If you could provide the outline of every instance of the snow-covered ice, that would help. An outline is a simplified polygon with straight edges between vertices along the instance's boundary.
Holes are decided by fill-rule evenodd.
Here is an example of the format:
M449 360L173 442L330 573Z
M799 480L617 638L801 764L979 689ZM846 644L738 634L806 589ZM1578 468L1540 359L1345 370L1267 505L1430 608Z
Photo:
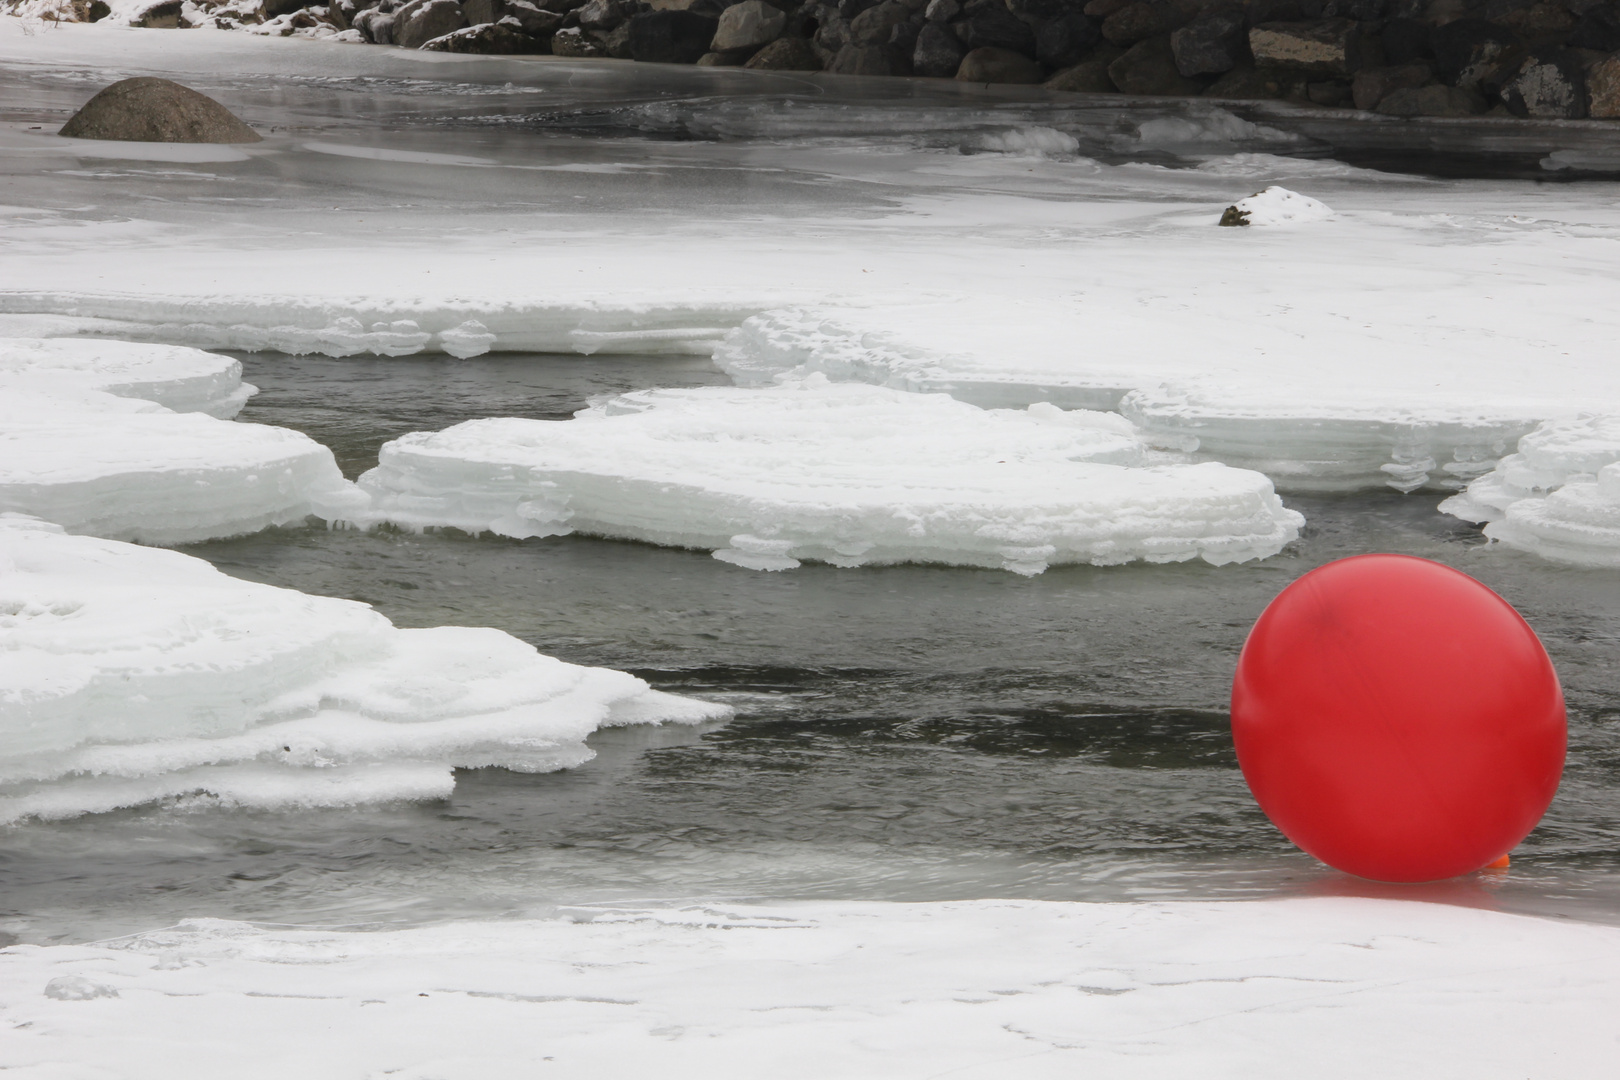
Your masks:
M18 1075L170 1080L174 1075L323 1080L384 1076L445 1080L626 1077L723 1078L1157 1078L1196 1076L1257 1078L1608 1076L1614 1066L1620 930L1440 905L1358 899L1314 899L1267 902L1098 904L1016 901L568 908L551 918L370 933L270 928L205 918L97 945L15 946L0 955L5 1058Z
M1557 561L1590 566L1620 567L1620 415L1589 415L1545 423L1519 440L1517 452L1502 458L1491 472L1473 481L1464 491L1443 502L1440 509L1466 520L1484 523L1487 537Z
M1304 518L1282 506L1265 476L1216 464L1157 464L1120 416L1034 405L1025 410L984 410L941 394L915 394L858 384L834 384L814 374L801 383L752 389L710 388L634 392L595 405L568 421L493 419L469 421L437 433L416 433L388 443L359 486L375 500L363 520L525 537L582 533L712 550L718 559L759 570L790 569L808 559L843 566L914 562L996 567L1031 575L1056 564L1203 559L1216 565L1273 555L1296 536Z
M64 533L35 519L5 514L0 523L0 823L29 816L60 817L194 795L254 807L335 806L382 800L444 797L454 785L452 768L498 766L521 771L545 771L576 765L593 756L583 740L601 725L722 719L729 709L651 690L644 681L624 673L563 663L498 630L461 627L398 629L366 605L233 579L189 555Z
M34 515L76 532L147 543L174 544L237 535L317 516L331 520L352 512L365 501L339 471L331 452L298 431L219 419L237 414L252 392L236 360L183 347L92 340L0 338L0 511Z

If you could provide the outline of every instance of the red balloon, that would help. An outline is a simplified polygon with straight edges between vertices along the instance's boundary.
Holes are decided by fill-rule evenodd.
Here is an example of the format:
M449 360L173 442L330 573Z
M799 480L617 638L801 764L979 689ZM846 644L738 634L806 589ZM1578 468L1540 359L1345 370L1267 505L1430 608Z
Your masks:
M1403 555L1375 554L1338 560L1304 575L1279 594L1257 620L1242 651L1233 685L1232 726L1240 767L1263 812L1300 848L1331 866L1362 877L1391 882L1431 881L1472 872L1499 859L1535 828L1557 790L1568 736L1563 698L1553 665L1532 629L1507 602L1473 578L1438 563Z

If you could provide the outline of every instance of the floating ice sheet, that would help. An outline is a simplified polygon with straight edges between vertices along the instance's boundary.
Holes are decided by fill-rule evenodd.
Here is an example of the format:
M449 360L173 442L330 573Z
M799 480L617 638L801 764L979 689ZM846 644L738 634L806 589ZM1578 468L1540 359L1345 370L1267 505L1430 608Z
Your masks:
M814 373L919 392L943 392L983 406L1009 406L1044 400L1066 408L1118 409L1156 445L1264 472L1283 490L1336 490L1370 486L1461 488L1541 420L1575 413L1593 399L1620 399L1620 374L1605 354L1576 340L1567 351L1523 344L1524 317L1498 335L1436 327L1359 324L1349 312L1300 311L1240 296L1225 282L1182 294L1131 298L1100 287L1094 297L1057 301L948 302L783 309L752 317L729 335L716 353L716 361L741 385L759 385ZM1314 296L1300 306L1334 306Z
M8 1021L7 1060L24 1075L171 1080L228 1075L246 1080L332 1080L381 1075L449 1080L658 1076L698 1078L1056 1080L1088 1075L1118 1080L1200 1076L1266 1079L1449 1076L1599 1078L1612 1073L1620 929L1436 904L1352 898L1260 902L1097 904L993 900L946 903L848 903L571 908L557 917L370 932L268 927L205 918L100 944L12 947L0 996Z
M251 533L272 525L300 522L312 514L328 519L344 516L365 501L342 476L330 451L298 431L216 419L237 413L254 388L242 383L237 361L187 348L102 341L0 339L0 510L38 516L76 532L161 545Z
M1024 411L981 409L940 394L913 394L810 376L804 383L757 389L711 388L635 392L596 405L569 421L498 419L470 421L436 433L415 433L387 444L360 485L375 500L366 520L526 537L578 532L712 550L717 558L754 569L781 570L812 560L847 566L915 561L993 567L1034 575L1055 564L1202 559L1217 564L1266 557L1296 537L1303 518L1282 506L1265 476L1216 464L1158 464L1119 416L1036 405Z
M1465 520L1485 523L1486 536L1554 560L1582 565L1620 567L1620 415L1580 417L1545 423L1519 441L1517 452L1502 458L1491 472L1476 479L1463 492L1442 502L1441 509Z
M199 797L251 807L339 806L371 801L444 797L453 787L452 767L498 766L544 772L590 759L584 738L599 726L662 721L696 722L726 716L725 708L657 692L627 673L558 662L499 630L456 627L399 630L366 605L237 580L188 555L66 533L34 518L0 516L0 822L105 811L165 799Z

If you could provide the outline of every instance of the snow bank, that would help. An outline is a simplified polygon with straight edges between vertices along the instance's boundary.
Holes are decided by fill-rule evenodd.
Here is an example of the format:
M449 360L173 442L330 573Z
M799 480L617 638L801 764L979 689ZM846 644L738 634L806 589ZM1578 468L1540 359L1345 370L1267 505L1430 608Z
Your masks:
M336 806L379 800L443 797L453 788L452 767L498 766L527 771L554 770L590 759L584 738L601 725L666 721L694 722L725 716L725 709L653 691L633 675L562 663L497 630L454 627L399 630L366 605L236 580L191 556L66 533L36 519L0 514L0 824L31 816L54 818L194 795L251 807Z
M1491 472L1473 481L1465 491L1441 503L1441 509L1465 520L1486 523L1486 536L1558 561L1583 565L1620 567L1620 416L1586 416L1545 423L1519 441L1517 452L1502 458Z
M1336 310L1332 298L1305 295L1277 308L1218 281L1203 288L1149 298L1101 288L1072 300L962 300L889 305L782 308L749 318L716 349L715 360L739 385L756 386L818 374L916 392L941 392L989 408L1048 401L1064 408L1119 410L1153 444L1267 474L1282 491L1328 491L1387 485L1406 492L1424 486L1455 490L1481 474L1539 421L1576 412L1595 398L1620 397L1620 372L1596 349L1539 350L1522 342L1526 320L1457 330L1415 311L1410 325L1364 322Z
M340 472L330 451L297 431L216 419L235 414L255 389L241 382L238 362L187 348L93 341L0 339L0 511L34 515L79 533L158 544L184 543L248 533L317 516L330 520L352 514L365 500Z
M1054 564L1203 559L1216 564L1266 557L1296 537L1303 518L1282 506L1265 476L1215 464L1142 466L1153 458L1120 417L1034 405L1025 411L983 410L942 395L911 394L813 377L802 383L755 390L724 388L640 391L597 404L570 421L499 419L470 421L436 433L411 434L382 447L379 466L359 481L375 501L367 519L416 528L443 526L522 537L585 533L712 550L717 558L753 569L780 570L811 560L842 566L911 562L997 567L1032 575Z
M245 1080L343 1080L365 1076L481 1080L623 1077L925 1078L1240 1077L1268 1080L1452 1076L1598 1078L1612 1075L1620 930L1410 901L1311 899L1263 902L1098 904L1013 901L568 909L559 917L370 933L270 928L204 918L102 944L10 947L0 997L8 1020L7 1061L23 1075L179 1080L227 1075Z

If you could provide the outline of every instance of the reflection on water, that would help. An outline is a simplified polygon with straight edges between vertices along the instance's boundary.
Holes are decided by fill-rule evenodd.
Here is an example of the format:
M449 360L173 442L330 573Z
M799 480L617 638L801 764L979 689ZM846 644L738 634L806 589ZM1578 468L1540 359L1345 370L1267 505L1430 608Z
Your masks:
M455 535L289 529L188 548L236 576L371 602L401 625L494 624L568 660L632 669L661 687L732 702L739 718L711 729L624 729L596 735L597 760L564 774L465 771L445 803L270 815L201 807L149 809L5 831L1 928L32 940L93 938L197 914L271 921L363 925L544 912L571 902L693 898L931 899L985 897L1106 900L1344 895L1394 896L1620 922L1620 686L1620 581L1482 544L1477 531L1436 511L1434 495L1379 494L1290 500L1310 521L1299 543L1260 564L1057 568L1031 580L993 571L914 566L756 574L693 552L574 537L520 542ZM1429 886L1382 886L1336 875L1293 849L1259 814L1236 768L1224 714L1231 670L1248 627L1268 600L1297 575L1330 559L1368 550L1400 551L1440 560L1479 577L1517 605L1548 644L1573 704L1569 769L1557 801L1506 872ZM265 389L243 418L299 428L335 448L350 475L368 467L385 438L493 412L563 418L598 392L721 381L706 362L677 358L302 359L246 356L247 378Z

